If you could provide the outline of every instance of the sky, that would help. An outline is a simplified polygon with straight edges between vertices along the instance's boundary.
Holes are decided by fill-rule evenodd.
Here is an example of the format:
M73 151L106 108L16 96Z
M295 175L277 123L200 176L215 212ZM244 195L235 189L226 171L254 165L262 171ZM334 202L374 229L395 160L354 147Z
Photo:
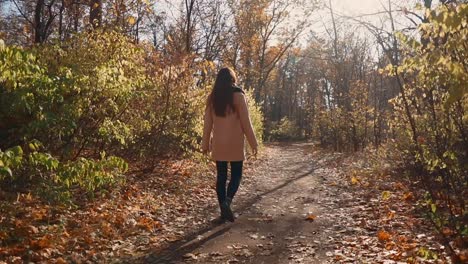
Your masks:
M388 0L331 0L334 11L337 14L335 18L343 27L342 30L354 30L363 34L367 31L361 27L358 27L356 22L353 22L348 19L344 19L339 15L346 16L350 16L354 17L364 15L359 19L378 25L384 21L387 15L383 14L371 15L367 16L367 14L372 14L384 11L388 6ZM325 27L331 27L330 11L324 7L323 9L314 11L311 15L310 18L313 22L311 29L312 30L319 35L327 34L326 33ZM173 9L177 9L182 1L182 0L158 0L155 7L157 12L159 11L163 11L167 13L169 17L173 15L177 16L178 12ZM391 0L392 8L395 9L401 9L402 7L413 8L417 2L423 3L423 0ZM397 28L408 26L409 20L401 16L396 16ZM317 0L322 4L329 5L329 0ZM297 10L297 16L300 15L302 10ZM304 2L312 3L312 0L304 0ZM434 0L435 4L438 0ZM168 7L172 5L172 8Z
M380 12L385 11L388 5L388 0L331 0L331 3L336 14L335 18L340 32L356 32L362 35L368 34L366 29L349 19L342 18L343 16L358 17L362 20L370 22L375 25L379 26L380 24L384 23L387 16L386 14L374 14ZM331 31L332 27L329 9L323 8L313 12L310 17L313 23L308 33L303 36L303 39L307 39L308 35L312 30L316 35L326 37L327 33L327 29ZM179 13L174 9L178 9L183 0L156 0L155 8L157 12L166 12L169 18ZM422 3L424 0L390 0L392 4L392 9L399 9L405 7L412 9L417 2ZM396 16L397 28L407 27L410 23L408 19L400 15ZM10 5L7 3L0 7L1 11L5 11ZM318 0L321 4L329 5L329 0ZM313 0L303 0L305 2L310 4ZM435 6L438 0L433 0Z
M385 0L332 0L332 4L336 10L349 15L358 15L362 14L371 13L383 10L382 5L388 6L388 2ZM401 5L406 3L415 2L413 1L391 0L393 5Z
M332 0L331 2L333 7L334 13L336 13L335 19L340 22L342 22L346 30L356 30L360 31L365 29L357 27L357 23L352 21L353 20L343 18L342 16L353 17L363 21L369 22L375 25L379 25L387 19L388 15L384 13L387 8L388 10L388 0ZM413 8L417 2L422 2L422 0L391 0L392 9L395 10L405 8L413 9ZM316 11L315 16L320 17L320 24L326 24L330 23L330 13L328 9ZM409 20L402 16L395 13L395 20L398 28L409 26ZM328 7L328 0L322 0ZM320 28L319 24L318 28Z

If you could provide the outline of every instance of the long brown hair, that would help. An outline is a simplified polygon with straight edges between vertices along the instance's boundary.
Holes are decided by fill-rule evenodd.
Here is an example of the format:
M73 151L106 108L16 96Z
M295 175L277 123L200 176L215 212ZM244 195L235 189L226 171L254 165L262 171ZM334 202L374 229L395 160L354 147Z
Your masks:
M234 86L237 80L235 72L230 68L222 68L217 75L216 80L210 95L208 99L209 103L213 106L215 114L222 117L226 116L226 112L234 111L233 94L234 90Z

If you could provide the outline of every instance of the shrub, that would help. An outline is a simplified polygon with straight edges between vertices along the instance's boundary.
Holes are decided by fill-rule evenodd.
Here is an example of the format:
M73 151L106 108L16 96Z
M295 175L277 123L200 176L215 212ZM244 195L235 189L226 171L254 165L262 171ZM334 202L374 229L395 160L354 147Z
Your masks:
M290 121L287 117L283 117L276 125L275 123L273 128L270 132L270 136L272 139L279 140L287 140L296 139L300 137L300 131L298 127L295 123L294 121Z
M463 69L466 65L465 47L464 43L468 30L466 23L467 3L456 6L441 6L436 10L430 12L428 22L421 25L420 29L422 40L417 40L407 36L400 35L406 54L403 64L397 68L390 64L386 71L391 75L399 74L406 76L406 84L403 88L406 96L400 95L392 100L394 111L390 124L397 139L396 144L407 161L407 165L412 165L417 168L420 179L429 195L430 199L438 203L431 203L431 211L435 212L442 208L447 212L449 216L437 220L440 225L453 224L465 216L467 188L468 163L467 150L468 140L467 136L468 126L468 101L466 85L468 78L468 73ZM458 231L468 227L457 225Z

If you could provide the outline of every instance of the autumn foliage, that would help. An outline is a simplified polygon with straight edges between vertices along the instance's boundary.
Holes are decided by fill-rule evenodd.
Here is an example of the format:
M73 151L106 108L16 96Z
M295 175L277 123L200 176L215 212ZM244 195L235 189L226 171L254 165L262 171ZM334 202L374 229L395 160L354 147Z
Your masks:
M134 189L136 172L152 172L189 177L208 160L199 153L205 103L219 67L230 66L238 73L241 87L245 89L255 133L259 140L310 140L338 152L375 151L386 167L380 171L391 172L413 184L420 192L404 188L401 201L418 204L442 236L463 245L468 232L466 207L468 165L468 114L466 41L468 33L468 4L457 1L443 1L437 6L418 6L412 11L400 10L404 15L419 14L413 30L396 30L392 9L387 10L388 31L364 21L350 19L371 33L372 37L364 37L332 21L326 28L328 35L308 34L310 12L317 8L315 1L249 0L218 1L186 0L175 18L168 18L168 14L155 11L153 1L92 1L86 2L17 0L14 5L18 12L0 13L0 221L0 258L7 254L33 261L44 259L52 245L71 247L73 237L84 233L77 243L84 247L97 241L92 229L99 229L98 239L115 239L126 232L125 227L152 232L161 228L161 223L144 215L132 217L131 223L126 222L128 214L110 215L94 204L87 212L94 217L79 216L84 224L67 220L67 224L61 223L61 215L73 208L89 206L100 197L119 197L125 200L146 196ZM158 188L179 191L182 179L160 176ZM402 239L383 228L375 233L379 242L386 245ZM351 175L351 185L369 187L358 175ZM191 166L174 169L170 162L184 161ZM53 227L46 232L35 227L50 222ZM381 195L382 200L395 199L387 189ZM314 223L317 215L307 215L306 219ZM55 262L65 263L60 256Z

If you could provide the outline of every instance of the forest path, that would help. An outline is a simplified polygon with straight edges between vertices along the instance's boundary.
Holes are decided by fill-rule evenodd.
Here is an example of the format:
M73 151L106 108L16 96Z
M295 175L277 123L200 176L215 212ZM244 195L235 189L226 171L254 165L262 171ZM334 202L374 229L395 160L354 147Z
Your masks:
M270 144L266 148L268 156L253 173L244 175L244 182L234 200L232 208L239 215L234 223L227 223L204 229L191 238L176 244L165 251L152 254L146 258L145 263L256 263L325 263L332 255L334 244L330 241L337 240L343 233L354 232L353 227L347 227L340 224L346 222L346 215L342 212L344 200L349 200L351 194L343 190L344 185L336 184L340 173L336 171L338 165L333 154L317 156L311 143Z

